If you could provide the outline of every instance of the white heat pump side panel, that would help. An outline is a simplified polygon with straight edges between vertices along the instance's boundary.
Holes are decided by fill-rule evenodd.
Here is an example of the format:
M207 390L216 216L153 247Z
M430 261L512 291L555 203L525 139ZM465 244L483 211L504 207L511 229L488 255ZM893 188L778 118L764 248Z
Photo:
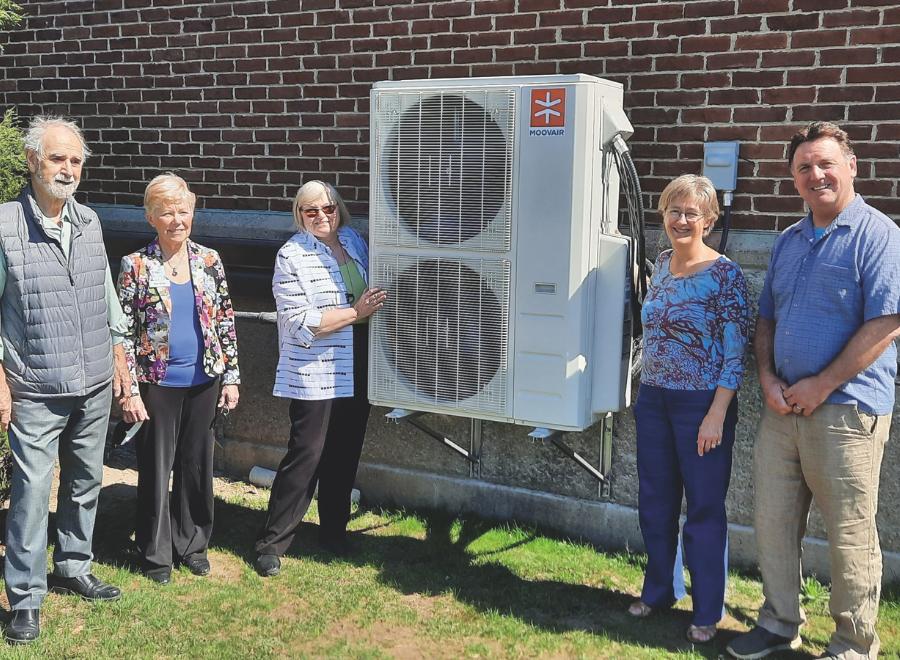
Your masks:
M627 281L630 238L619 236L601 236L600 260L597 270L596 312L594 317L592 374L593 378L591 407L596 419L604 413L620 411L627 407L630 397L631 345L630 322L626 323L625 315L628 310Z
M514 374L513 411L517 422L552 428L583 429L591 425L589 364L592 345L590 334L593 305L591 276L599 253L590 245L592 226L596 226L593 202L595 179L602 173L594 167L600 116L598 84L572 84L551 92L547 102L563 97L566 113L564 125L542 131L523 121L519 133L519 164L516 200L515 244L517 266L513 331L514 341Z
M370 233L374 243L387 246L455 249L500 252L509 251L511 239L511 196L517 93L517 89L473 84L466 88L391 89L372 91L372 192L370 210Z
M369 397L374 404L485 418L509 420L509 334L508 330L511 269L509 260L493 258L459 258L451 253L431 250L412 253L380 252L370 260L371 284L386 289L388 296L384 308L372 317L369 380Z

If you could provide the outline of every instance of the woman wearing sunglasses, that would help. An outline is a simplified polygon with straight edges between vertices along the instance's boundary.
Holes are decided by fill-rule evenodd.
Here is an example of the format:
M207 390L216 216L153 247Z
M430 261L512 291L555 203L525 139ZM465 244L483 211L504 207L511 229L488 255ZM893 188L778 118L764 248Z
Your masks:
M686 636L693 644L712 641L723 613L727 568L727 524L725 500L730 479L737 413L736 392L743 379L743 357L748 338L749 320L746 285L740 267L704 243L720 213L715 190L708 178L684 174L670 183L661 194L658 208L671 248L660 253L642 311L644 348L641 384L634 412L637 431L637 465L639 480L639 518L648 558L641 598L629 607L629 614L639 618L670 607L685 594L683 573L678 550L678 527L683 495L686 500L686 521L683 528L683 549L692 584L693 619Z
M287 551L306 512L318 483L319 543L324 549L342 556L352 551L345 532L350 513L350 497L359 461L370 408L367 395L368 318L384 305L385 291L368 287L368 251L366 242L348 225L350 214L334 187L321 181L309 181L299 189L292 207L297 233L278 251L272 287L278 313L279 357L273 395L290 399L289 411L291 427L286 454L278 468L272 488L266 521L257 539L255 570L265 577L280 573L280 557Z

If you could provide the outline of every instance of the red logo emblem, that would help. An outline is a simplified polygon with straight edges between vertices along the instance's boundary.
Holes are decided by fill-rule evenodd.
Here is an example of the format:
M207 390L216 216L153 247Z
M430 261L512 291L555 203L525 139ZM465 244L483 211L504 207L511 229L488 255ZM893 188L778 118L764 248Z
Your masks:
M565 104L566 88L553 88L551 89L531 89L531 127L565 127Z

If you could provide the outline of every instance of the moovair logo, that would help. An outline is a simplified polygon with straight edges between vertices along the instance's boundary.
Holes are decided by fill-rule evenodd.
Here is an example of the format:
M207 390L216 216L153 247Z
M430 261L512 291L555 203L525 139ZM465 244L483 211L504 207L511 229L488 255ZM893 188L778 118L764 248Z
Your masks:
M529 130L529 136L565 136L565 110L566 88L552 88L550 89L531 89L531 114Z

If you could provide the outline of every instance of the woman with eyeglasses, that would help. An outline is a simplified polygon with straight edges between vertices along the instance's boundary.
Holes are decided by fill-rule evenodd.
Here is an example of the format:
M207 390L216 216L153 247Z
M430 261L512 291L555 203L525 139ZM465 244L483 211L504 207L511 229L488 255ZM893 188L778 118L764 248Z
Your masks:
M351 215L334 187L321 181L309 181L298 190L292 207L297 232L277 253L272 290L278 310L279 356L273 395L290 399L289 413L291 426L286 455L280 463L272 487L266 520L257 538L255 569L265 578L280 573L280 557L288 550L318 484L319 545L336 555L345 555L352 551L346 532L350 514L350 498L365 434L370 407L367 394L368 318L384 306L386 294L382 289L368 288L368 250L366 242L348 224Z
M743 358L749 333L749 313L745 280L739 266L704 243L718 217L719 207L714 187L707 177L684 174L670 183L661 194L658 209L671 247L659 255L642 311L644 346L640 391L634 410L637 433L637 465L639 480L639 519L648 559L641 596L627 611L639 619L669 608L685 594L678 530L683 495L686 500L686 520L682 530L684 557L691 576L693 617L686 636L693 644L710 642L723 615L727 568L727 522L725 500L729 484L737 418L737 391L743 379Z

